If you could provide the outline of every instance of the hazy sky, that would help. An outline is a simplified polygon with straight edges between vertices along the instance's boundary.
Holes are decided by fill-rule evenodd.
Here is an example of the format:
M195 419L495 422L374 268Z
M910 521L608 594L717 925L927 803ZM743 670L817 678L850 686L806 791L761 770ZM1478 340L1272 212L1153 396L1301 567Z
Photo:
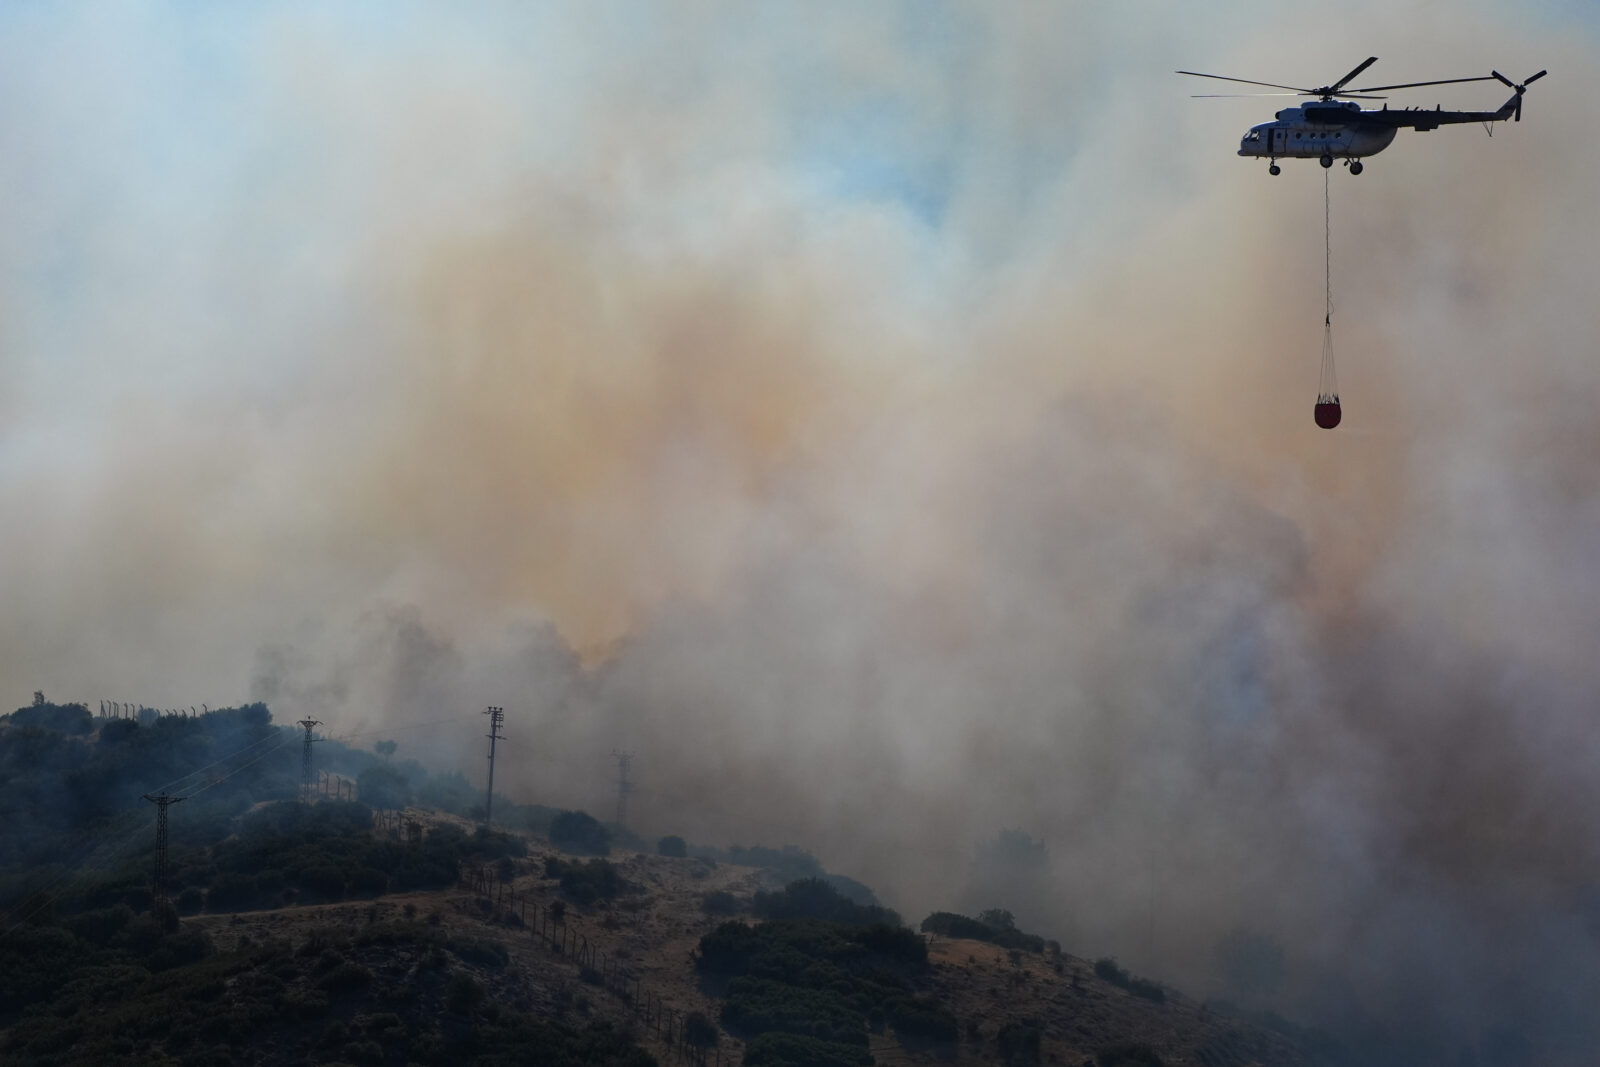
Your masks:
M1584 103L1600 69L1594 6L1585 3L685 4L5 4L0 19L0 670L7 695L214 705L255 697L356 730L502 705L523 752L504 780L531 799L603 807L610 747L634 750L644 830L805 844L910 910L952 904L950 866L1003 826L1044 837L1054 864L1049 888L1015 905L1091 950L1167 964L1200 983L1210 942L1245 917L1323 967L1352 955L1338 982L1395 982L1439 1028L1502 1001L1507 953L1562 945L1561 975L1600 975L1585 908L1597 879L1594 698L1600 691L1600 396L1595 369L1599 149ZM1175 76L1176 68L1322 85L1372 54L1376 83L1548 69L1517 124L1404 133L1358 177L1332 170L1334 328L1346 421L1332 434L1313 427L1323 304L1322 168L1292 160L1278 179L1235 154L1239 137L1283 100L1190 100L1221 85ZM1390 104L1496 108L1506 89L1480 82L1398 94ZM1552 1035L1571 1020L1547 1001L1511 1018Z

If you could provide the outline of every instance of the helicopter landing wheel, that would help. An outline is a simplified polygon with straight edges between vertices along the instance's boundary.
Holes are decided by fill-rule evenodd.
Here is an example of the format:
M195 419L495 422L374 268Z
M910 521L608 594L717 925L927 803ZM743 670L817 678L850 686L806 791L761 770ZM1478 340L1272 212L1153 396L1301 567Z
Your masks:
M1331 168L1334 160L1331 154L1325 154L1320 157L1321 166L1325 168Z
M1362 173L1364 169L1364 164L1358 160L1352 160L1349 165L1349 172L1353 175L1358 175Z
M1269 164L1269 175L1276 176L1281 173L1281 167L1275 163Z

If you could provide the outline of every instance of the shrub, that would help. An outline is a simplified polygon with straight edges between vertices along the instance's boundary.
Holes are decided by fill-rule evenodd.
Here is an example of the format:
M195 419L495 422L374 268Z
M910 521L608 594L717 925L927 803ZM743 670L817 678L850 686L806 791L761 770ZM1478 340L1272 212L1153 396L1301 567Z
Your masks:
M487 827L481 826L476 829L471 838L471 851L487 859L500 859L512 857L524 857L527 853L527 846L521 837L505 832L492 830Z
M509 954L504 944L494 940L466 937L447 939L446 947L464 961L495 970L503 969L509 963Z
M719 1042L720 1035L716 1026L704 1012L694 1011L685 1016L683 1030L685 1042L691 1046L701 1048L715 1047Z
M682 858L687 857L687 844L681 836L673 835L661 837L658 843L658 854L665 857Z
M1164 1004L1166 1000L1166 989L1158 983L1142 977L1136 977L1131 980L1127 987L1130 993L1158 1004Z
M259 895L258 879L250 874L222 873L215 879L206 894L206 907L213 912L239 911L256 907Z
M36 726L70 735L83 735L93 731L93 718L85 705L78 703L59 705L44 701L41 694L36 693L34 703L30 706L21 708L5 717L14 727Z
M873 1063L873 1057L864 1049L793 1034L772 1032L759 1035L747 1044L743 1061L746 1067L867 1067Z
M359 989L373 981L373 973L358 963L343 959L340 963L317 980L317 987L332 992L346 992L346 990Z
M1033 1067L1041 1062L1041 1031L1035 1019L1019 1022L1011 1022L1002 1027L997 1035L997 1043L1004 1063L1009 1067Z
M937 1043L954 1043L959 1035L958 1021L936 1001L908 998L891 1002L884 1014L902 1043L913 1044L922 1042Z
M610 853L610 832L594 817L584 812L563 810L555 816L550 825L549 838L552 844L566 852L604 856Z
M1130 983L1130 977L1127 971L1121 968L1113 958L1105 957L1097 960L1094 965L1094 973L1103 980L1126 989Z
M468 975L458 974L452 977L449 983L445 999L446 1009L461 1016L469 1014L485 1000L486 995L482 987Z
M601 900L611 900L628 888L628 884L621 876L614 865L603 859L596 859L588 862L568 864L563 867L560 877L561 891L579 906L587 906Z
M813 1037L833 1043L867 1046L867 1034L864 1017L833 989L808 989L772 980L745 976L736 979L730 984L721 1015L722 1024L732 1033L749 1037L770 1031L776 1031Z
M1163 1061L1151 1046L1136 1042L1124 1042L1102 1047L1097 1054L1095 1062L1099 1067L1163 1067Z
M758 916L767 919L788 919L811 918L857 925L885 924L900 926L899 915L884 907L858 905L848 899L827 882L819 878L805 878L790 883L782 890L774 893L758 892L753 899L753 909Z
M994 930L982 922L963 915L947 912L934 912L921 922L920 929L926 933L931 933L953 938L989 941L993 938Z
M316 866L301 871L299 881L301 888L311 892L323 901L336 902L343 898L345 887L345 878L337 867L329 866Z
M995 931L1012 930L1017 929L1014 917L1008 909L987 909L979 914L977 921Z
M715 916L725 916L737 914L743 910L740 900L730 892L720 890L705 894L701 901L701 909L705 914Z
M382 894L388 889L388 879L382 871L371 867L363 867L356 870L350 881L350 891L356 896L377 896Z

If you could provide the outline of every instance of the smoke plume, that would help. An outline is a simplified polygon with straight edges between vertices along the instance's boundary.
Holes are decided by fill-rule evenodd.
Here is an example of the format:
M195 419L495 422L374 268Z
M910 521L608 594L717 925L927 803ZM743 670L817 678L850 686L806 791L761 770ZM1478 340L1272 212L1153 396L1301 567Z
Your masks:
M518 798L609 812L612 748L634 752L636 828L704 841L803 845L902 909L1010 907L1026 927L1204 993L1224 992L1213 948L1243 926L1285 947L1280 1007L1348 1033L1455 1050L1514 1035L1554 1063L1596 1038L1587 1002L1600 972L1596 928L1600 477L1596 473L1594 141L1579 103L1597 71L1593 13L1565 5L1352 3L1331 17L1255 2L1218 12L1181 5L662 5L336 8L281 3L242 10L13 8L0 24L0 491L6 521L0 673L12 693L178 705L252 698L478 772L478 730L416 725L503 704L509 736L496 782ZM1191 100L1176 67L1319 85L1375 53L1382 82L1552 70L1527 96L1523 123L1403 134L1357 178L1336 167L1330 178L1334 325L1346 424L1329 435L1311 424L1323 312L1323 171L1294 160L1276 180L1234 155L1238 137L1283 100ZM1494 82L1435 88L1389 102L1492 109L1507 91ZM1009 828L1044 842L1044 866L1003 878L993 842Z

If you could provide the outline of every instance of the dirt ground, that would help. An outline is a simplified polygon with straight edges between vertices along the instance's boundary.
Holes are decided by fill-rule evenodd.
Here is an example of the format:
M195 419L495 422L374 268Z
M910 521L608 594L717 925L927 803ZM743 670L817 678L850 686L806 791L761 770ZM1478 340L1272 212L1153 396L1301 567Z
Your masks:
M502 971L462 965L512 1008L575 1022L602 1017L635 1037L664 1064L683 1057L682 1047L667 1044L659 1030L660 1006L680 1015L697 1010L716 1021L719 1004L702 988L693 966L698 941L726 917L709 915L701 907L706 894L721 891L747 901L757 890L778 888L777 879L762 869L619 851L609 857L633 889L593 909L566 904L567 938L587 944L609 972L619 967L641 993L635 1000L599 983L572 955L552 950L533 928L535 919L560 898L558 880L544 876L546 858L577 859L527 835L528 855L514 862L515 877L493 890L497 901L515 898L515 905L500 905L465 887L384 896L380 899L196 917L185 920L205 928L221 948L232 948L241 939L286 938L300 943L316 928L341 927L353 934L367 923L412 916L436 923L446 935L494 939L506 945L511 961ZM1072 956L1019 952L983 942L929 936L932 991L959 1020L962 1038L955 1048L908 1051L886 1030L871 1036L871 1050L878 1064L996 1064L1004 1062L997 1036L1009 1022L1038 1028L1042 1063L1081 1067L1108 1045L1133 1041L1149 1045L1170 1065L1297 1067L1305 1061L1292 1043L1278 1034L1216 1015L1172 990L1160 1005L1097 978L1089 962ZM407 812L428 827L451 821L470 833L472 824L438 812ZM723 1033L719 1063L739 1064L742 1044Z

